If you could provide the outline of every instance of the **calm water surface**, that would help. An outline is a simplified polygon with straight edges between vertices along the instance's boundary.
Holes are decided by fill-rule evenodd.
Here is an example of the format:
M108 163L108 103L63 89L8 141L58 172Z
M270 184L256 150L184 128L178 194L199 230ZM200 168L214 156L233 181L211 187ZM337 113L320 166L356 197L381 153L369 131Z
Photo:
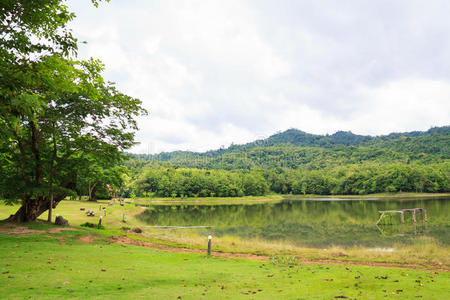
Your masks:
M444 245L450 245L450 197L437 199L416 199L350 200L310 199L284 200L274 203L211 205L154 205L137 217L151 225L176 226L213 226L209 229L182 229L196 231L199 235L230 236L238 237L242 239L255 238L271 241L281 242L286 241L300 246L327 247L333 245L348 246L359 245L367 247L389 247L396 243L410 244L416 242L418 237L430 237ZM379 216L378 210L391 210L417 207L426 208L428 212L428 223L423 222L420 213L417 217L418 221L414 228L410 215L406 215L405 225L375 226Z

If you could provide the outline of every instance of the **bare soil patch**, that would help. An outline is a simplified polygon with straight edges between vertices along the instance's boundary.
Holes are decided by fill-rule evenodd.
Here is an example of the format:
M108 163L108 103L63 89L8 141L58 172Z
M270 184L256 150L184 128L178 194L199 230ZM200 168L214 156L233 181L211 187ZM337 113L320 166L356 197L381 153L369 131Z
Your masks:
M415 264L398 264L378 262L354 261L335 260L327 259L306 259L297 257L298 262L302 264L324 264L347 265L367 266L376 267L396 268L415 269L449 272L450 270L440 265L434 265L426 266ZM124 245L130 245L143 246L162 251L181 253L189 253L206 254L206 250L190 248L183 248L173 247L166 245L158 244L146 241L132 239L126 236L115 236L110 239L111 243L116 243ZM226 258L239 258L263 261L269 261L271 257L270 256L245 253L240 253L224 252L212 251L212 256Z
M30 229L26 227L22 226L17 226L14 224L5 224L4 226L0 226L0 233L45 233L45 230L40 230Z
M31 229L24 226L18 226L15 224L6 224L2 226L0 226L0 233L8 233L12 234L21 233L49 233L53 234L54 233L58 233L62 231L79 231L83 229L79 229L70 227L57 227L46 230Z
M95 237L92 235L86 235L81 237L80 236L79 241L80 241L84 243L89 243L89 244L94 242L95 241Z

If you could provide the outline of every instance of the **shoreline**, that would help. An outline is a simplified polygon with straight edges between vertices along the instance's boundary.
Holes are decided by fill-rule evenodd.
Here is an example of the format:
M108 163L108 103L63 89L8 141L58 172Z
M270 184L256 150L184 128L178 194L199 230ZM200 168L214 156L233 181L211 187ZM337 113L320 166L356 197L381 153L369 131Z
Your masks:
M359 195L294 195L290 194L286 195L282 194L277 194L262 196L229 197L203 197L181 198L159 197L146 197L128 198L124 199L129 203L137 205L164 204L243 204L247 203L250 204L257 203L276 202L286 200L298 200L349 201L361 200L372 201L393 199L400 200L413 200L421 198L431 199L442 198L450 198L450 193L396 193L394 194L383 193L379 194Z

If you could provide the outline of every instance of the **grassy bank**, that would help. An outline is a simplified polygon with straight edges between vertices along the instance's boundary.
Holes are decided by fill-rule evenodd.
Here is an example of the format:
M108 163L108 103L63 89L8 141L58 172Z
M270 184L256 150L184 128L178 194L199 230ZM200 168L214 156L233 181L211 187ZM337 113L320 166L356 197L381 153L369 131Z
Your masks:
M136 197L132 199L128 200L136 203L152 203L156 204L173 203L213 203L217 204L240 203L245 203L266 202L277 201L285 199L361 199L365 199L369 200L395 198L396 199L410 199L425 198L429 199L436 198L450 197L450 193L376 193L378 194L358 195L313 195L309 194L303 195L302 194L298 195L289 194L285 195L281 194L272 194L261 196L228 197L197 197L193 198L187 197L183 198L175 197Z
M266 262L237 259L209 258L201 254L179 253L158 251L143 247L111 244L105 235L94 235L95 229L87 231L63 231L51 234L47 233L28 235L0 235L0 294L6 299L49 299L53 298L100 299L123 299L132 297L150 299L331 299L339 297L377 299L385 297L437 299L442 299L447 292L450 281L450 274L430 271L353 266L286 264L280 261ZM47 229L47 225L39 225L39 229Z
M386 264L399 265L413 265L423 268L429 268L450 269L450 258L448 254L450 249L429 237L420 237L415 240L414 244L410 245L393 244L391 249L369 249L362 247L349 247L345 248L336 246L325 248L309 248L283 242L260 240L256 238L242 239L226 235L221 237L214 237L214 250L233 253L247 253L270 256L281 255L297 256L314 261L332 261ZM206 238L189 230L162 229L149 226L138 218L135 217L146 209L128 202L124 207L117 204L108 207L106 202L93 203L82 201L62 201L55 210L55 213L63 216L69 220L72 226L78 226L87 222L98 223L99 215L103 215L103 225L108 229L99 232L107 236L127 234L130 238L148 241L161 245L166 245L171 247L205 249L206 245ZM16 210L17 206L15 207L0 205L0 219L4 219ZM79 208L92 209L96 213L96 217L87 217L84 211ZM127 228L132 229L137 226L144 231L139 235L122 229ZM106 214L98 209L100 205L107 207ZM127 217L127 223L122 223L124 213ZM43 220L47 217L43 215Z

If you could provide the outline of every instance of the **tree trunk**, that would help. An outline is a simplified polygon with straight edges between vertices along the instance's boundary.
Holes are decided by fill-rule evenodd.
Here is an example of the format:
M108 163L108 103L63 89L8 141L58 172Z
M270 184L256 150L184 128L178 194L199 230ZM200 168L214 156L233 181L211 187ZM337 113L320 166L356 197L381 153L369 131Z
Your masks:
M43 197L39 197L34 199L26 199L23 204L15 214L10 216L6 221L14 223L31 222L36 221L39 216L47 210L49 209L50 205L50 199ZM67 194L61 194L53 196L53 208L55 208L59 202L65 198ZM74 183L67 183L61 186L65 188L72 189L76 186Z
M7 220L9 222L18 223L35 221L39 216L49 208L49 201L44 198L37 198L35 199L28 199L19 209L15 214L10 216Z
M94 183L92 186L90 182L88 184L88 191L89 197L88 201L91 201L96 202L96 198L95 193L97 183Z
M53 191L53 180L55 173L54 165L57 154L57 150L56 139L54 133L55 128L55 124L54 122L52 123L53 127L53 133L52 137L53 143L53 149L51 161L50 166L50 177L49 181L50 189L50 201L48 213L48 222L52 222L52 212L54 204L53 201L54 194Z
M91 193L91 197L92 197L91 201L96 202L97 202L96 193L96 187L94 187Z
M48 222L52 222L52 212L54 204L53 197L53 192L51 192L49 207L48 212Z

